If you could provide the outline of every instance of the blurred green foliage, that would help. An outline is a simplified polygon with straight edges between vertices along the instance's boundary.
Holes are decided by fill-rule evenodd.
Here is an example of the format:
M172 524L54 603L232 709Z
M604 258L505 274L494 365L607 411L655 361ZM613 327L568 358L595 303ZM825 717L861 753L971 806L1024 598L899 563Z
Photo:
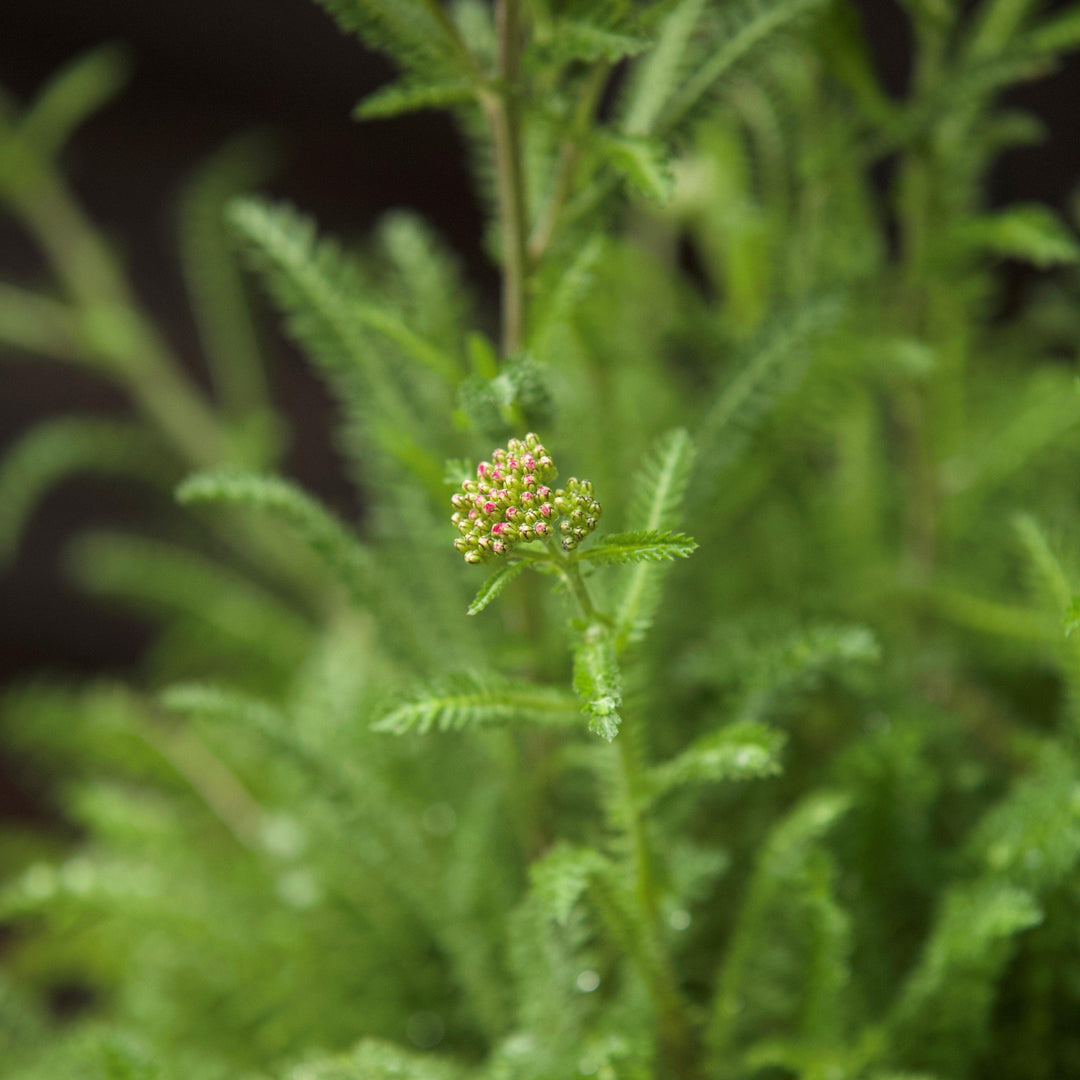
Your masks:
M29 432L0 465L0 554L9 559L40 495L72 470L106 470L179 493L171 533L79 536L66 563L76 582L104 600L151 612L160 626L137 686L40 680L8 690L2 708L4 747L73 829L0 831L0 1075L6 1080L468 1080L683 1077L837 1080L1043 1080L1080 1074L1080 537L1076 509L1080 245L1070 225L1043 206L986 207L985 175L1003 150L1041 138L1038 119L998 107L1001 90L1044 74L1080 40L1080 8L1043 13L1029 0L907 0L915 69L903 99L882 89L854 7L838 0L497 0L323 0L337 21L398 61L402 78L359 106L360 117L448 107L462 128L504 276L499 341L452 255L425 222L394 212L359 251L324 237L300 211L244 194L265 176L265 147L240 139L197 173L181 201L180 251L213 382L212 398L190 382L135 297L122 263L66 187L58 156L73 127L121 86L124 61L110 48L78 60L24 107L0 97L0 199L41 247L50 287L0 284L0 340L11 357L80 364L119 384L133 405L128 421L59 417ZM586 576L610 629L568 647L569 598L531 573L484 580L452 550L448 495L497 442L537 429L565 472L589 476L606 511ZM337 438L368 509L347 523L276 471L289 427L266 382L243 275L252 272L340 403ZM639 540L604 541L617 531L687 529L700 546L688 562L617 564ZM1038 268L1022 305L1002 306L1000 259ZM573 686L622 717L612 743L591 734ZM72 986L88 1001L73 1019L52 1006Z

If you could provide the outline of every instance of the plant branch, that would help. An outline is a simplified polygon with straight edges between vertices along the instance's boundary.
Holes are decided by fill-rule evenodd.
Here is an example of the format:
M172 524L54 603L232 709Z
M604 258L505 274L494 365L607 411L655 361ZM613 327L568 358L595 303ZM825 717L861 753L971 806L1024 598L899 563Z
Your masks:
M615 738L621 806L614 807L630 837L634 853L635 895L645 939L634 956L656 1009L660 1055L665 1067L665 1075L682 1078L694 1075L694 1053L692 1032L684 1014L673 966L660 937L659 916L653 872L654 858L644 810L645 779L641 758L641 745L632 721L624 715L622 731ZM611 627L611 619L596 608L581 574L576 553L563 554L554 541L548 541L553 560L584 622Z
M571 189L580 159L582 144L587 136L589 125L611 69L610 63L601 63L596 66L590 74L571 123L568 136L561 145L559 163L551 196L528 241L527 254L533 266L540 260L550 244Z

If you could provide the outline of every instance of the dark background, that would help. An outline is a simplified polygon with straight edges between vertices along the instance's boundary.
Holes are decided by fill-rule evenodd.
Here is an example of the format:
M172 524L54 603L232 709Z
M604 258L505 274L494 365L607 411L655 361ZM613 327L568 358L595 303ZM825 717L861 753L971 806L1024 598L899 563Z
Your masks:
M139 294L184 359L201 376L196 341L179 274L171 207L185 174L233 133L259 127L272 129L283 147L282 166L271 188L315 215L326 230L349 236L362 235L382 212L393 206L411 206L433 221L463 258L479 294L492 299L497 279L480 248L480 217L461 163L462 153L452 124L441 115L430 114L359 126L348 118L353 104L392 74L390 66L345 35L309 0L8 0L0 17L0 83L19 100L28 97L61 64L101 41L125 42L135 65L126 92L80 131L65 158L70 179L91 215L122 248ZM140 493L123 484L78 478L59 485L36 514L16 565L0 573L0 683L45 669L72 673L123 672L135 664L147 628L136 620L96 605L65 585L58 563L67 538L85 525L137 525L149 511ZM990 180L993 203L1039 198L1064 211L1080 175L1077 107L1080 103L1080 62L1072 61L1052 76L1011 94L1012 104L1032 110L1049 125L1047 144L1007 154ZM328 439L330 406L300 358L274 338L274 392L296 427L287 469L332 504L348 512L356 508ZM123 397L112 388L65 366L17 362L0 366L0 450L47 414L124 411ZM902 92L908 74L907 20L891 0L865 0L861 5L882 73L891 91ZM44 270L30 244L11 221L0 215L0 280L44 285ZM0 759L0 809L29 810L29 805L5 779Z

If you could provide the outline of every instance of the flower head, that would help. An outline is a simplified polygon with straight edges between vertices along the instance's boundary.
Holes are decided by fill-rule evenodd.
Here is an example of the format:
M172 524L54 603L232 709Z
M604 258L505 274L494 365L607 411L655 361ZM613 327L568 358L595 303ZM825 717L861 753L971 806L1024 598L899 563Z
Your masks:
M511 439L506 447L494 450L491 462L481 462L477 468L477 479L464 480L461 491L450 497L455 512L451 519L460 534L453 544L470 565L510 554L516 544L550 538L558 531L563 549L571 550L595 528L601 513L600 504L595 500L591 483L571 478L565 490L550 487L557 475L553 461L536 434L530 433L523 440Z

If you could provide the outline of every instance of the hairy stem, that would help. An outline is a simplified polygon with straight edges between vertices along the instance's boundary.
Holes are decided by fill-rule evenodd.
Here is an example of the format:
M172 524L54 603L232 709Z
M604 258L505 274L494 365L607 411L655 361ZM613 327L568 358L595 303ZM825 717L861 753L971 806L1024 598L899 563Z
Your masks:
M551 196L528 241L527 255L534 265L540 260L550 244L556 229L565 204L572 188L581 153L581 147L589 132L589 125L611 69L610 63L601 63L590 73L571 124L568 136L561 145L559 163Z
M659 1053L664 1077L687 1078L696 1074L694 1041L678 991L674 967L662 943L653 870L655 860L643 805L645 781L640 733L634 719L624 714L622 729L615 740L618 765L619 794L613 817L620 819L631 840L634 853L635 895L643 940L633 955L657 1012ZM594 606L574 553L563 554L553 540L548 544L561 577L583 620L589 623L610 626L611 620Z

